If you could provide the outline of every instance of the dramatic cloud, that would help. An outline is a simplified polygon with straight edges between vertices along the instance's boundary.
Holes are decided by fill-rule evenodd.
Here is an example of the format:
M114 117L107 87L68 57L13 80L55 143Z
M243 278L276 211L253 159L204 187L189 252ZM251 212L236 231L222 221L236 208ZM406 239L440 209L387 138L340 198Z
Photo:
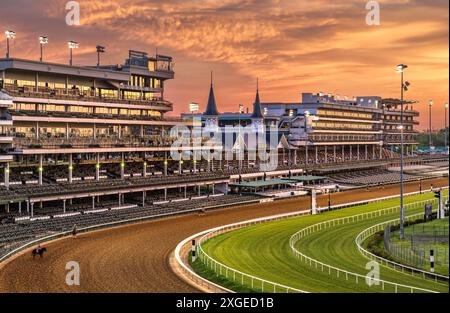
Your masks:
M167 96L175 103L176 113L186 111L188 101L196 101L205 106L210 69L215 71L216 93L221 112L236 110L239 102L250 107L253 100L256 76L260 78L262 101L299 101L299 92L318 91L331 92L343 95L380 95L393 98L398 95L399 79L395 72L395 64L408 63L407 79L413 84L407 98L419 100L421 109L432 97L435 102L435 116L441 117L443 103L448 100L448 1L415 0L379 1L381 8L381 26L366 26L366 1L356 0L337 1L319 0L314 1L300 0L123 0L81 0L81 26L75 27L64 25L66 0L22 0L10 1L0 0L0 27L15 29L18 33L14 48L16 55L23 57L37 57L36 37L43 32L50 37L51 44L46 47L47 57L64 63L67 58L66 40L78 40L81 46L76 55L76 62L86 64L95 62L94 46L99 43L107 46L108 52L104 57L104 62L121 63L126 56L128 48L173 55L176 61L176 79L168 84ZM428 119L424 112L420 120L424 122ZM444 122L437 120L435 126L440 127Z

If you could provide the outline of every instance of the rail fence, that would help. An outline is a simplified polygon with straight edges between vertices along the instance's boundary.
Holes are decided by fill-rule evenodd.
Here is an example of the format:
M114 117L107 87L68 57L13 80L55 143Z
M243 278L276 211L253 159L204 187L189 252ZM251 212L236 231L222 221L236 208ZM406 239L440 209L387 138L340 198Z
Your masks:
M299 240L317 231L337 226L371 219L400 212L400 205L376 211L368 212L346 217L326 221L315 224L305 228L292 235L289 241L290 248L295 255L302 262L309 263L310 267L320 268L321 272L328 271L328 275L336 275L336 277L344 277L348 281L352 278L358 284L360 279L369 280L372 286L380 286L383 291L389 286L396 294L402 290L409 292L428 292L435 293L435 291L397 283L375 278L369 278L364 275L342 269L317 260L306 255L299 251L296 247ZM367 257L370 256L377 259L381 258L363 249L359 243L363 242L367 238L379 230L372 232L367 232L367 236L358 236L357 239L358 250ZM404 205L405 209L413 209L421 207L426 203L432 203L437 206L437 199L416 202ZM409 267L398 264L397 267L407 268ZM381 260L386 264L386 259Z
M408 273L414 276L416 274L420 275L424 278L431 278L436 281L441 280L449 281L449 277L410 266L404 265L387 259L370 252L364 248L363 249L362 243L369 237L380 231L384 230L386 227L393 226L397 226L399 222L399 218L397 218L392 220L383 222L370 227L364 230L356 236L355 242L361 254L370 259L379 261L383 265L390 267L396 270L399 270L404 273ZM417 213L409 216L405 216L405 221L414 221L423 218L424 213ZM432 201L433 206L437 206L438 202L435 198ZM448 196L445 198L448 199Z
M384 248L390 255L412 266L425 270L429 265L430 250L434 250L434 261L436 267L441 266L445 267L449 265L449 253L448 244L449 238L448 227L434 226L429 226L425 227L426 223L422 223L421 225L414 225L407 227L411 230L411 234L405 233L404 241L400 242L392 240L394 231L397 227L393 227L389 226L384 229ZM442 243L447 243L447 246L439 245Z
M254 290L261 290L261 292L283 292L288 293L292 292L303 293L307 293L307 291L280 284L257 277L232 268L216 260L206 253L202 247L203 243L212 238L221 234L234 230L267 222L282 220L287 218L306 215L310 215L310 209L302 211L265 217L218 227L197 234L190 237L191 239L196 238L200 238L196 244L196 250L199 258L205 266L216 273L217 277L222 276L242 286L247 286ZM360 201L344 204L331 206L330 208L319 209L320 212L345 208L362 205L370 203L375 203L399 197L397 195L373 199L365 201ZM381 281L384 289L384 284L389 283L393 284L397 293L398 287L403 287L413 291L434 292L434 291L389 282ZM353 221L357 221L367 215L371 215L379 211L365 213L343 218L345 220L350 217ZM380 210L388 212L387 214L395 212L396 207ZM189 276L198 275L186 266L185 271L189 272ZM419 194L422 192L412 192L404 195L411 196ZM181 257L177 256L178 263L182 264ZM182 250L177 245L177 247L178 253ZM347 271L344 275L354 274ZM367 277L360 275L356 277L357 282L359 277ZM430 201L425 200L418 203L425 203ZM319 262L311 259L311 262ZM329 266L321 262L323 266ZM184 240L184 245L188 240ZM198 281L198 276L194 278ZM330 221L324 221L325 224Z

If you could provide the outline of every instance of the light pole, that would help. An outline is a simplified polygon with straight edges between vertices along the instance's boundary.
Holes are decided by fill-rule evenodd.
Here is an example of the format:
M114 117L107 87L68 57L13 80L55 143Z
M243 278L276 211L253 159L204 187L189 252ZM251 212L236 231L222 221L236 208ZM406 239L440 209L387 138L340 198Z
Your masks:
M10 56L10 39L14 39L16 35L16 33L14 31L8 30L6 32L5 30L6 41L7 45L6 58L9 58Z
M69 63L71 67L73 64L73 49L75 49L79 48L79 44L77 42L73 41L69 41L68 44L68 45L70 52L70 56Z
M39 38L40 46L40 62L43 62L43 46L46 44L48 44L48 37L44 36L40 36Z
M241 104L239 104L238 121L238 131L239 149L239 159L238 163L239 171L239 176L241 176L242 166L242 153L241 148L242 150L241 143L241 115L243 112L243 105Z
M444 144L446 148L446 154L450 153L449 152L448 137L448 132L447 134L448 129L447 122L448 106L449 107L448 103L445 103L444 106L445 112L444 116L445 116L444 130L445 138Z
M404 129L403 122L403 115L404 97L404 93L409 85L404 83L404 72L408 65L402 64L398 64L397 67L397 72L401 74L401 119L399 128L401 133L400 154L400 239L404 239L404 206L403 183L403 127Z
M433 104L433 100L430 100L429 103L429 145L430 153L431 155L432 139L432 111L431 111Z
M103 46L97 45L96 48L98 60L97 65L98 68L100 65L100 55L101 53L105 53L106 48Z

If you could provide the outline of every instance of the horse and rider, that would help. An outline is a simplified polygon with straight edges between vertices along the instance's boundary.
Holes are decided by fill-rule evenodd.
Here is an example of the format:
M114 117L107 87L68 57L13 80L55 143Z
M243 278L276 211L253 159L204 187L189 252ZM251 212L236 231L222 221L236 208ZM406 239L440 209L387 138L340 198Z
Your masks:
M37 247L38 248L33 249L32 252L33 260L37 254L38 255L42 258L44 254L47 250L47 248L45 247L41 247L40 243Z

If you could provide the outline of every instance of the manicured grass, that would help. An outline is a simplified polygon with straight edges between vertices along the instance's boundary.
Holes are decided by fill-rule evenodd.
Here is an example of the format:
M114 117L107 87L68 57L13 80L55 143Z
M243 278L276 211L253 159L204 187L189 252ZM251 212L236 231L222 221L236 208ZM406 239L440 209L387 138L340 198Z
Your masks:
M413 253L413 244L409 239L401 240L399 237L400 230L393 231L391 235L391 240L399 250L403 250L403 257L401 258L395 255L395 253L390 257L399 262L403 262L415 267L421 268L428 271L430 270L429 253L430 249L434 250L435 260L435 272L447 276L449 275L449 259L448 255L449 251L449 246L448 242L434 242L434 232L438 231L441 236L448 236L449 218L439 219L430 222L417 224L405 227L405 235L407 239L413 233L417 236L421 236L428 239L415 243L416 253ZM381 245L385 253L389 254L389 252L384 249L384 238L382 238Z
M213 238L204 243L203 248L212 257L226 265L248 274L281 284L312 292L395 292L393 287L385 286L385 291L379 286L369 287L361 277L357 284L354 277L347 278L342 274L338 278L336 272L323 271L297 259L293 254L289 246L289 238L300 229L319 222L395 206L399 204L398 198L386 201L324 213L319 215L294 218L261 224L229 232ZM357 249L355 239L359 232L377 223L397 218L397 214L393 214L348 224L335 226L324 230L315 232L299 240L297 248L303 253L325 263L353 272L365 275L369 272L365 267L369 260L361 255ZM386 267L381 267L381 279L399 283L441 292L448 292L448 284L442 283L436 283L430 280L405 274ZM433 198L433 194L423 194L405 198L405 203L409 203ZM421 212L424 208L419 208L414 210L407 210L406 215ZM244 281L245 288L250 288L249 281ZM399 288L398 292L410 292L410 290ZM254 291L260 291L258 287Z

